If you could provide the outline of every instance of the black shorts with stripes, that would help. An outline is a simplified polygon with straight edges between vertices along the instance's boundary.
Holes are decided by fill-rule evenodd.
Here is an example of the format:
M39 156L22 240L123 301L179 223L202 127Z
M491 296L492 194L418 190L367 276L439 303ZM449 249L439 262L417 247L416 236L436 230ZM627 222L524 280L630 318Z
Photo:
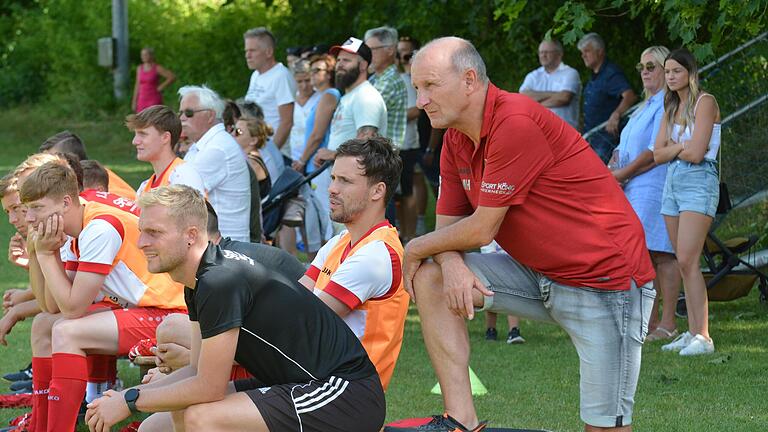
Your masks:
M378 375L375 374L367 378L353 381L349 381L336 377L331 377L323 381L312 381L305 383L286 384L258 388L255 380L239 380L235 382L235 390L245 392L253 401L271 432L295 431L310 432L377 432L382 428L385 417L385 397Z

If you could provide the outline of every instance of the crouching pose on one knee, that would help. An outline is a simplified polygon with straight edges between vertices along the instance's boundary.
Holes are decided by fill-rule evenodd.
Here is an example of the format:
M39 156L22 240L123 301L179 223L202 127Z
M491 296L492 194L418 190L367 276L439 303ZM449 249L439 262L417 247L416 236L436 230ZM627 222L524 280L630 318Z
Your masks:
M89 405L86 420L91 431L105 431L134 412L171 412L170 416L151 416L147 423L166 422L165 430L187 430L239 430L262 431L292 430L315 431L380 431L385 415L384 394L376 371L355 335L341 319L312 293L242 254L210 244L206 232L207 212L203 196L188 186L173 185L143 193L139 201L142 210L139 245L145 254L150 272L168 272L173 279L185 285L185 296L192 324L190 364L162 379L120 392L109 392ZM231 367L235 360L254 377L230 383Z
M404 279L418 306L426 346L441 386L447 415L434 417L430 425L414 429L390 428L397 430L460 431L484 429L473 406L468 368L470 348L465 319L473 317L476 308L551 322L565 329L579 354L581 414L586 430L628 431L631 427L634 396L640 369L641 350L654 297L652 283L654 273L645 244L642 226L613 177L580 135L560 118L526 96L506 93L488 81L482 59L470 43L457 37L434 40L417 53L412 62L412 80L418 92L417 104L427 112L434 128L447 128L441 162L441 186L437 206L437 231L410 241L405 250ZM480 247L495 239L509 255L461 253Z

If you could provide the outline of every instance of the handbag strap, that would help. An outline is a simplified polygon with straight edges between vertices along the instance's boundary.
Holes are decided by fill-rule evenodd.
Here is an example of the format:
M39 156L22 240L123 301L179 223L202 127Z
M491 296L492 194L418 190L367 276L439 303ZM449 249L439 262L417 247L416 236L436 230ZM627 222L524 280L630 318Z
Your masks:
M718 178L719 182L723 182L723 170L722 159L723 147L722 138L721 141L719 148L718 155Z

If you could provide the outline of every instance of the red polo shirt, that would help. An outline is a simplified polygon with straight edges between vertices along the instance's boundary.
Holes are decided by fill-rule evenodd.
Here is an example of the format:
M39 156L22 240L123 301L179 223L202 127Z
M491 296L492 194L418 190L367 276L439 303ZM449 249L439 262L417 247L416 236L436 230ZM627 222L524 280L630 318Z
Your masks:
M642 225L614 178L578 132L550 111L526 96L504 92L490 83L485 103L479 146L475 146L467 136L455 129L449 129L445 134L441 160L441 184L437 207L437 214L452 216L470 215L478 207L509 207L496 239L503 249L519 262L561 283L574 286L616 290L630 289L630 279L641 285L653 280L655 275L645 243Z

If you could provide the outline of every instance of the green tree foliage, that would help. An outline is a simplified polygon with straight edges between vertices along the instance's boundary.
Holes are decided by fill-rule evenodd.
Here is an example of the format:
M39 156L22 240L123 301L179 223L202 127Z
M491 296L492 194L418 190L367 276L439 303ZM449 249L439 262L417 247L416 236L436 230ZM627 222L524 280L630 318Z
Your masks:
M595 0L588 2L567 0L558 10L555 16L553 29L555 34L562 34L565 43L573 43L585 32L591 30L597 21L621 19L640 20L643 26L643 34L647 40L656 35L660 27L666 32L669 38L674 44L689 47L701 61L714 60L715 53L732 48L734 43L754 37L766 29L766 12L768 8L768 0L743 0L739 1L723 0ZM503 8L505 4L515 5L521 0L500 0Z
M562 39L566 47L565 62L589 77L574 43L587 31L597 31L607 40L609 57L623 67L639 91L640 81L630 72L641 51L649 45L690 46L703 61L729 49L765 28L765 14L768 0L735 1L675 0L596 0L592 1L522 0L488 0L468 3L454 0L394 0L387 2L367 2L356 0L129 0L130 55L132 62L130 83L132 88L142 46L154 47L158 62L175 72L179 81L165 92L166 102L173 106L178 85L205 83L229 98L244 95L250 74L243 59L242 34L248 27L265 26L271 28L278 38L278 60L282 60L285 47L340 43L351 35L362 37L367 28L386 24L396 27L402 34L426 41L438 36L455 35L472 40L486 60L491 80L506 89L517 89L526 73L538 66L537 45L547 34ZM44 100L73 115L109 110L127 111L128 101L117 104L112 99L112 72L96 65L96 39L111 35L111 2L104 0L5 0L0 3L0 106Z

